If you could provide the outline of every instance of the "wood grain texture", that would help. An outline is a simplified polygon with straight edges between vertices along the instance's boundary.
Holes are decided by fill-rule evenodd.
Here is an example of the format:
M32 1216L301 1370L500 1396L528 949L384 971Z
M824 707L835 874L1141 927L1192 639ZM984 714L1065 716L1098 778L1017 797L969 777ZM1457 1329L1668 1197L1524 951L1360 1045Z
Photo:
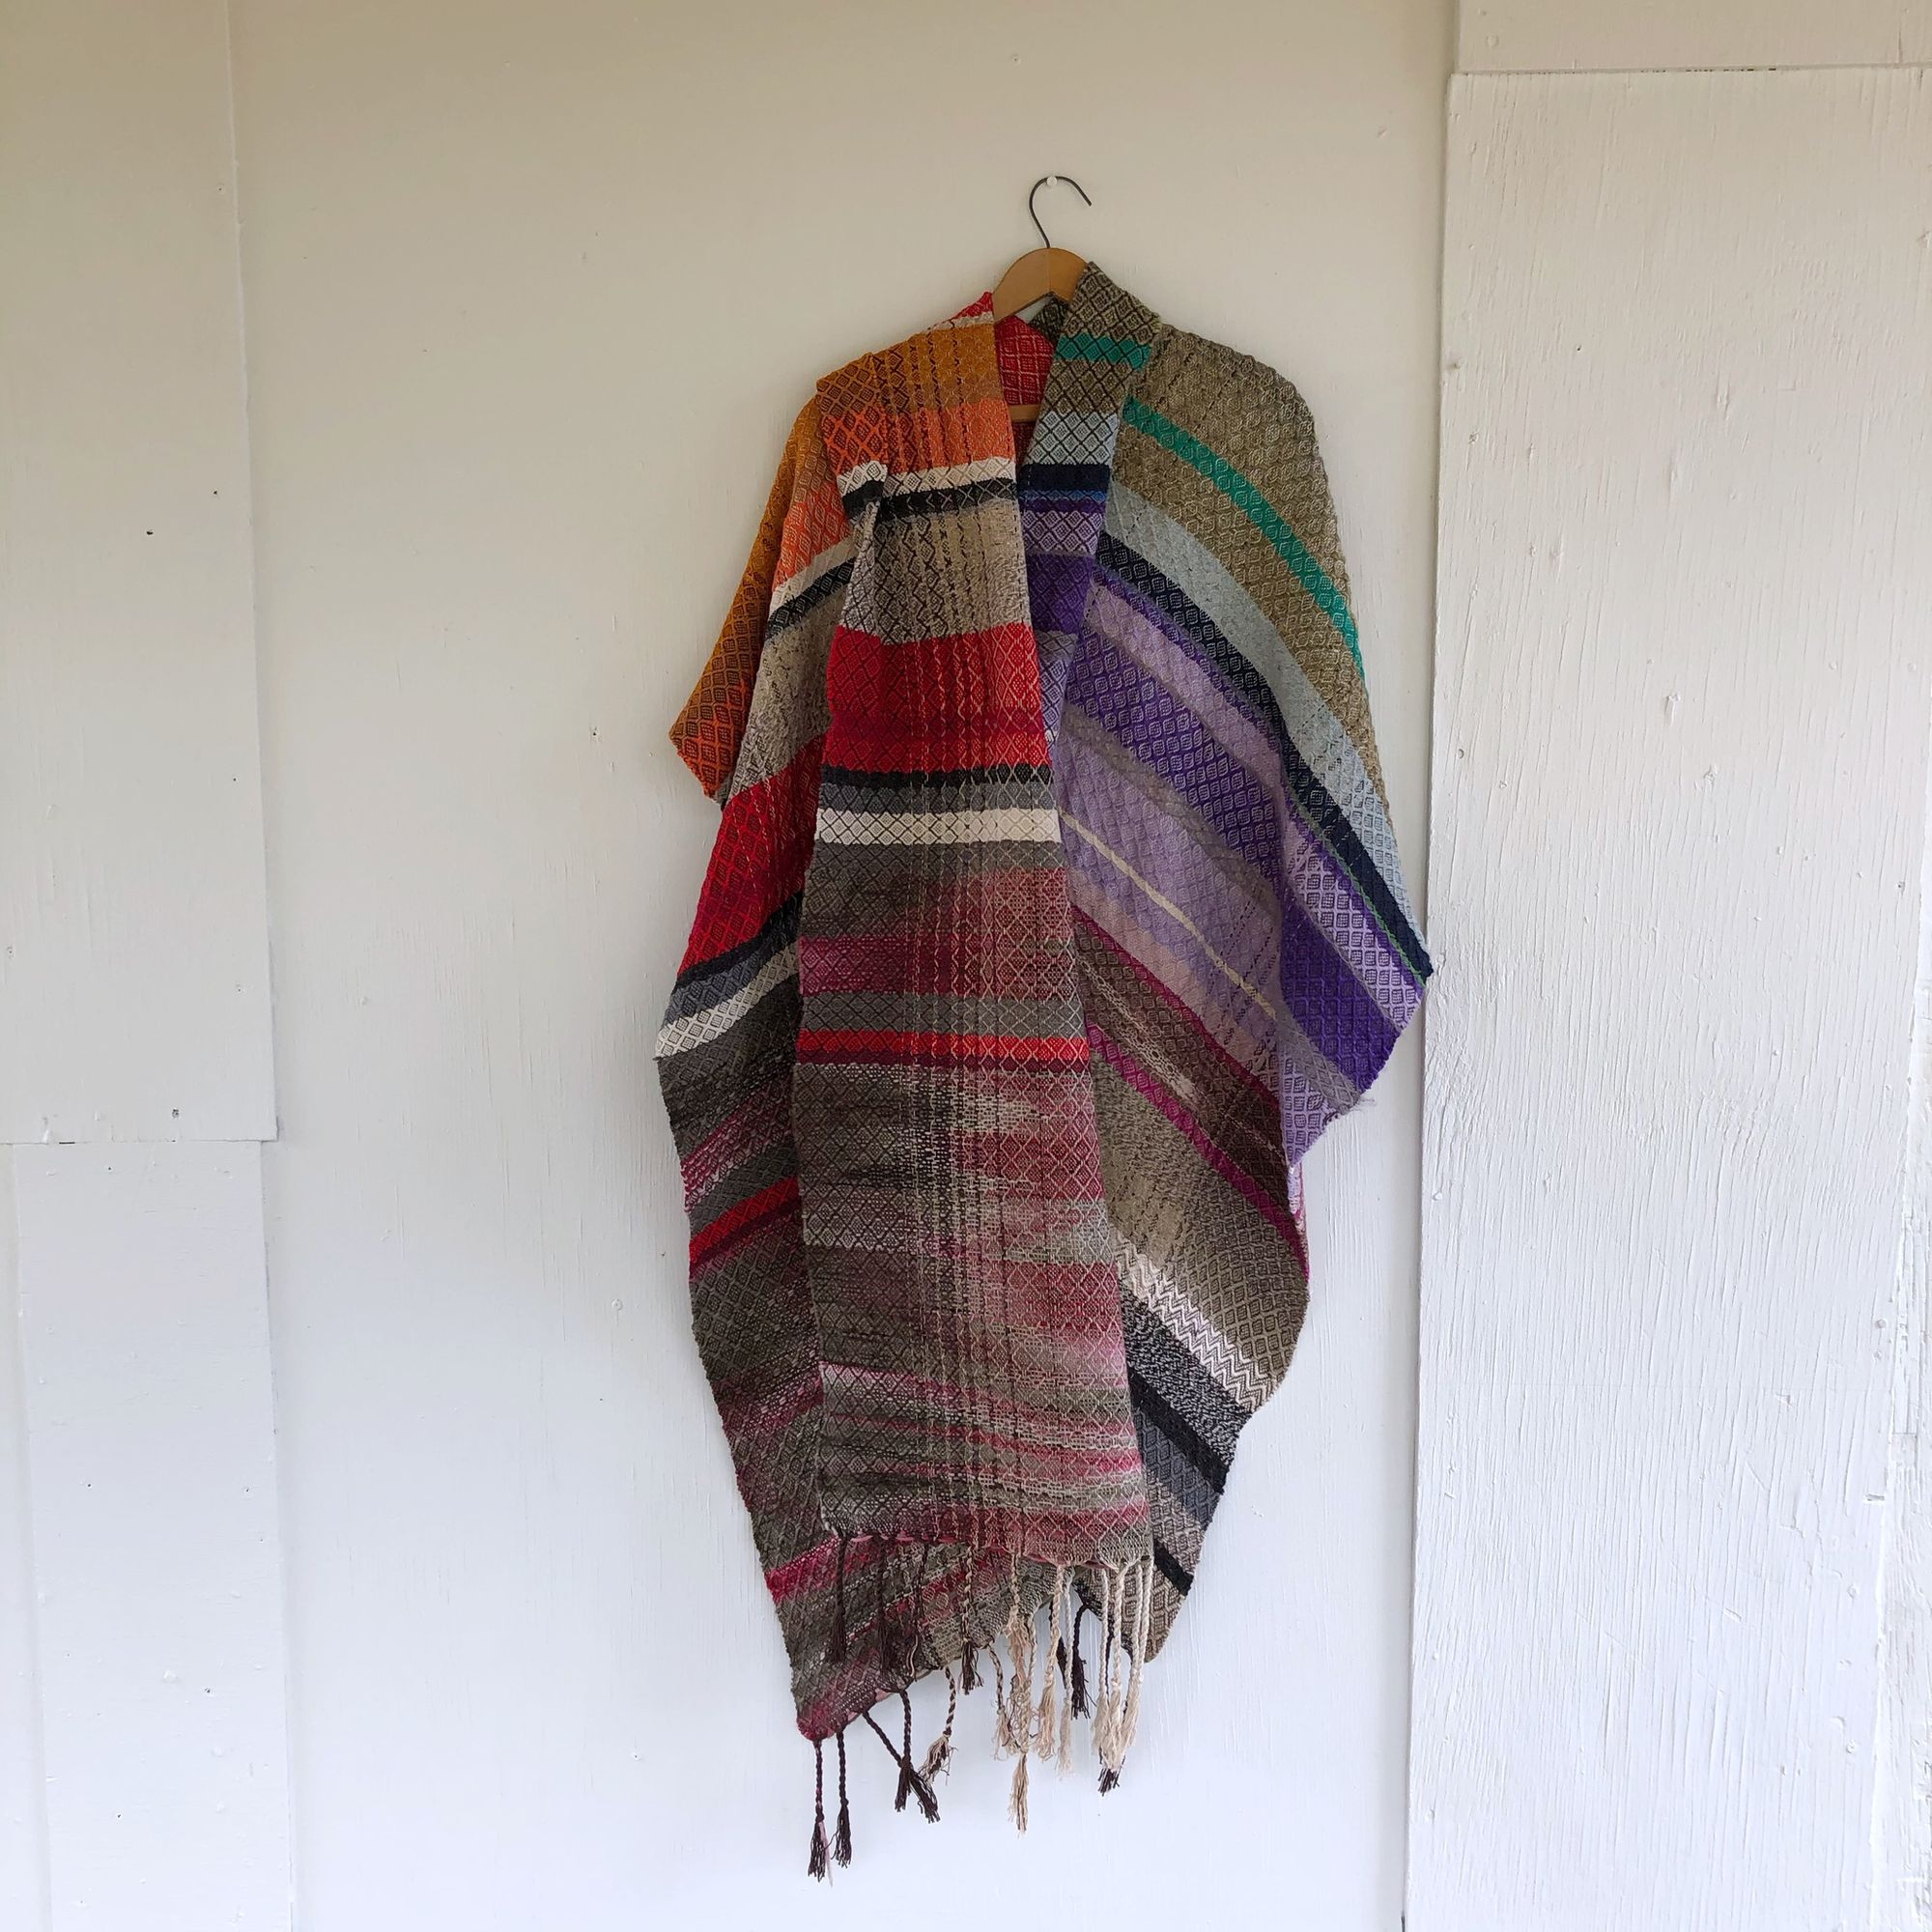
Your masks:
M1674 70L1905 64L1932 60L1932 0L1621 0L1614 7L1598 0L1462 0L1457 66L1462 71Z
M1451 89L1431 936L1438 960L1428 1043L1409 1932L1773 1932L1867 1924L1888 1410L1926 775L1932 582L1931 94L1922 72L1463 78Z
M247 1145L17 1149L14 1157L53 1931L285 1932L290 1912L285 1662L258 1148Z
M0 19L0 259L15 266L0 307L0 1142L258 1138L274 1133L253 637L251 547L225 8L218 0L156 7L133 0L9 0Z
M1451 20L1438 0L1071 4L879 9L361 0L303 8L243 0L235 42L262 593L263 699L284 1138L266 1158L291 1572L298 1834L305 1932L689 1926L983 1927L1059 1894L1128 1919L1265 1918L1280 1932L1389 1932L1402 1904L1419 1050L1404 1053L1310 1174L1317 1277L1310 1324L1286 1389L1246 1434L1187 1620L1151 1684L1131 1777L1103 1802L1089 1776L1036 1776L1030 1835L1011 1832L983 1700L968 1704L939 1829L898 1816L875 1743L854 1752L856 1864L825 1889L804 1879L812 1761L793 1731L779 1637L690 1334L682 1202L648 1055L717 821L663 738L730 599L787 425L819 374L971 300L1032 241L1027 185L1066 165L1094 197L1048 226L1168 314L1288 370L1307 392L1330 461L1404 857L1420 871L1430 626L1441 102ZM856 199L836 131L864 128Z
M1892 1330L1894 1376L1882 1601L1884 1679L1878 1743L1873 1926L1884 1932L1927 1932L1932 1926L1932 837L1929 832L1920 888L1921 926L1911 1080L1904 1209ZM1928 786L1927 823L1932 828L1932 786Z
M48 1932L46 1839L24 1401L25 1385L20 1358L12 1151L0 1146L0 1924L13 1932Z

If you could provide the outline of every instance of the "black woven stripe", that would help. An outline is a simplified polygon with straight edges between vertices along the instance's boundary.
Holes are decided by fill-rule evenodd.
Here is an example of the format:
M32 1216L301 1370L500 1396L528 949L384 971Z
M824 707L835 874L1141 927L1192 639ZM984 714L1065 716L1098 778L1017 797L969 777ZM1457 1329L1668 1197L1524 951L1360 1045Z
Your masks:
M798 623L849 582L854 562L848 558L823 575L810 586L770 615L766 624L767 639Z
M700 982L753 956L775 954L797 937L803 895L794 895L780 905L753 937L720 953L696 962L679 973L673 984L679 989Z
M821 770L821 783L827 786L847 786L861 789L917 791L942 786L1008 782L1048 782L1051 778L1050 766L1015 763L930 772L878 772L826 765Z
M1229 1460L1203 1437L1180 1412L1142 1375L1130 1367L1128 1379L1131 1399L1135 1407L1209 1483L1217 1492L1226 1487Z
M884 482L882 478L872 478L849 491L841 494L841 503L848 520L856 519L860 511L868 504L882 499L884 493Z
M1183 1597L1190 1591L1194 1575L1156 1538L1152 1544L1153 1559L1157 1569Z
M1020 470L1021 494L1029 496L1035 493L1060 495L1072 494L1104 497L1112 477L1108 466L1088 464L1062 464L1041 462L1025 464Z
M950 513L991 502L1014 500L1016 494L1015 481L1010 477L995 477L965 484L911 492L884 497L878 518L884 523Z
M1301 757L1289 733L1273 693L1260 673L1185 592L1139 554L1103 530L1098 553L1101 565L1163 610L1207 655L1251 715L1276 742L1290 792L1331 847L1354 884L1377 912L1411 968L1422 978L1431 971L1427 952L1339 806Z

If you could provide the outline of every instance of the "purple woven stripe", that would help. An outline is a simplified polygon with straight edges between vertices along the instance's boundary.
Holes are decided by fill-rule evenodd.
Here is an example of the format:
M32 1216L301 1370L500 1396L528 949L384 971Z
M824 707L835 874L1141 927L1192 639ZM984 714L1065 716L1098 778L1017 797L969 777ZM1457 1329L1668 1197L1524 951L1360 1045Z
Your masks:
M1360 1091L1369 1087L1392 1050L1399 1034L1345 961L1298 906L1289 899L1282 908L1283 963L1281 980L1286 1009L1306 1036Z
M1035 632L1055 632L1071 635L1078 632L1092 576L1092 566L1086 557L1066 557L1048 554L1030 557L1028 569L1029 592Z
M1258 869L1279 893L1282 885L1280 828L1271 798L1253 774L1208 732L1197 716L1106 636L1091 631L1083 639L1069 676L1065 699L1103 726L1144 763L1156 771L1220 836L1229 848Z
M1224 668L1166 608L1149 598L1138 586L1117 573L1096 565L1096 576L1110 597L1133 611L1169 639L1175 649L1199 667L1256 727L1277 742L1286 725L1272 702L1264 702L1255 690L1245 688L1230 680Z
M1399 1023L1412 1013L1418 998L1410 971L1365 902L1353 879L1287 794L1274 741L1238 704L1211 663L1205 662L1138 600L1122 596L1111 573L1101 573L1087 620L1167 687L1266 791L1286 831L1286 876L1303 904L1322 907L1321 923L1330 941L1373 993L1393 977L1403 983L1390 988L1393 998L1378 1001L1384 1012Z
M1288 1010L1310 1040L1359 1089L1367 1086L1394 1044L1389 1021L1329 939L1284 890L1281 829L1270 799L1256 778L1206 731L1198 718L1109 639L1090 631L1072 669L1066 698L1101 725L1175 788L1228 845L1274 887L1282 906L1280 984ZM1181 826L1164 821L1163 859L1150 874L1166 895L1179 902L1183 883L1207 874ZM1087 762L1073 746L1063 742L1061 758Z
M1203 991L1187 1001L1215 1034L1241 1032L1259 1040L1273 1041L1275 1021L1267 1004L1231 978L1226 952L1193 930L1188 923L1147 895L1077 833L1068 831L1065 849L1076 902L1106 930L1117 934L1142 932L1191 974ZM1266 988L1268 978L1242 974L1250 986ZM1236 1053L1245 1065L1254 1063L1252 1053Z

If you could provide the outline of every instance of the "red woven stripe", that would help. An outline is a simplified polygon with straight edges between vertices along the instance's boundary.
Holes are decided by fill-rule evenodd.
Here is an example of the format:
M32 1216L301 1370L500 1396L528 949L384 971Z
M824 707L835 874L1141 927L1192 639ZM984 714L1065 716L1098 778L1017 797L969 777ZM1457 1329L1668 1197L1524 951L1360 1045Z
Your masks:
M802 887L811 849L823 740L813 740L780 773L732 796L726 803L681 973L757 935L781 904Z
M816 1063L858 1062L888 1065L898 1063L984 1065L1001 1062L1073 1066L1086 1065L1090 1053L1084 1038L1037 1038L1012 1036L968 1035L891 1030L805 1030L798 1037L798 1059Z
M933 639L886 644L870 634L841 627L835 639L826 674L833 726L825 751L828 762L849 768L902 773L982 767L1002 763L1044 764L1049 758L1040 707L1037 645L1030 626L1020 623Z
M800 1186L795 1176L781 1179L737 1205L693 1235L690 1250L693 1266L719 1251L738 1236L798 1206Z

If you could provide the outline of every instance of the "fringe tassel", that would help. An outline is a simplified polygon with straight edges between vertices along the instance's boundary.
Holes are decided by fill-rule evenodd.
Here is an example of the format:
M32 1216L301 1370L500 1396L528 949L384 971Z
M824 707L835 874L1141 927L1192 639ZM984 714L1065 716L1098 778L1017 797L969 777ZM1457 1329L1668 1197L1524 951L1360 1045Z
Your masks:
M849 1867L852 1857L851 1822L847 1789L847 1765L845 1731L842 1726L837 1735L838 1803L836 1831L832 1846L832 1856L838 1864Z
M903 1746L899 1758L899 1777L895 1802L895 1810L903 1812L911 1793L911 1781L914 1776L911 1740L912 1722L909 1695L903 1690L899 1693L904 1715Z
M987 1653L992 1662L995 1675L995 1705L994 1747L996 1755L1010 1755L1015 1747L1010 1727L1006 1673L997 1646L989 1645Z
M936 1798L930 1786L919 1772L911 1769L909 1753L909 1703L908 1699L907 1750L902 1753L867 1710L861 1716L878 1738L900 1772L900 1787L895 1809L902 1809L906 1796L916 1799L923 1815L930 1822L937 1822L939 1815Z
M1087 1681L1080 1648L1081 1627L1089 1611L1084 1601L1077 1607L1071 1634L1069 1685L1070 1694L1070 1714L1076 1720L1090 1716Z
M899 1692L904 1714L903 1750L900 1762L901 1772L900 1783L895 1808L902 1810L908 1794L916 1799L920 1809L927 1822L937 1822L939 1814L935 1794L926 1776L912 1765L912 1716L909 1694L903 1690Z
M1136 1734L1148 1648L1151 1635L1153 1572L1151 1562L1141 1572L1137 1620L1134 1628L1131 1656L1132 1674L1119 1744L1120 1756L1123 1759Z
M1032 1683L1035 1659L1035 1641L1032 1619L1021 1613L1017 1563L1014 1557L1007 1632L1011 1671L1007 1713L1007 1731L1012 1749L1024 1757L1031 1747L1035 1714Z
M1066 1685L1066 1702L1061 1705L1061 1742L1056 1753L1062 1772L1070 1772L1074 1766L1074 1691L1072 1688L1072 1669L1068 1669ZM1071 1610L1078 1597L1078 1584L1068 1577L1066 1607ZM1061 1659L1066 1657L1066 1646L1061 1643ZM1074 1621L1077 1626L1080 1616L1076 1610Z
M1113 1761L1113 1634L1121 1591L1121 1575L1112 1569L1103 1569L1099 1575L1099 1680L1094 1695L1094 1749L1103 1765Z
M1095 1745L1103 1767L1099 1787L1103 1795L1118 1787L1123 1760L1136 1733L1151 1632L1153 1569L1149 1561L1117 1571L1109 1581L1103 1579L1103 1599L1107 1611L1103 1640L1099 1702L1094 1720Z
M828 1877L828 1848L825 1824L823 1781L823 1739L814 1741L815 1767L815 1798L814 1824L810 1841L808 1868L809 1875L821 1881Z
M1046 1663L1042 1671L1043 1682L1038 1704L1034 1744L1035 1753L1042 1758L1060 1757L1064 1765L1070 1767L1070 1729L1063 1729L1060 1697L1060 1673L1065 1666L1064 1607L1069 1582L1065 1566L1056 1566L1053 1577Z
M1029 1758L1023 1749L1016 1763L1009 1794L1009 1815L1016 1830L1023 1834L1028 1827Z
M930 1782L949 1769L952 1750L952 1741L960 1688L951 1667L947 1665L946 1672L949 1689L948 1708L943 1730L930 1747L922 1769L922 1775Z

